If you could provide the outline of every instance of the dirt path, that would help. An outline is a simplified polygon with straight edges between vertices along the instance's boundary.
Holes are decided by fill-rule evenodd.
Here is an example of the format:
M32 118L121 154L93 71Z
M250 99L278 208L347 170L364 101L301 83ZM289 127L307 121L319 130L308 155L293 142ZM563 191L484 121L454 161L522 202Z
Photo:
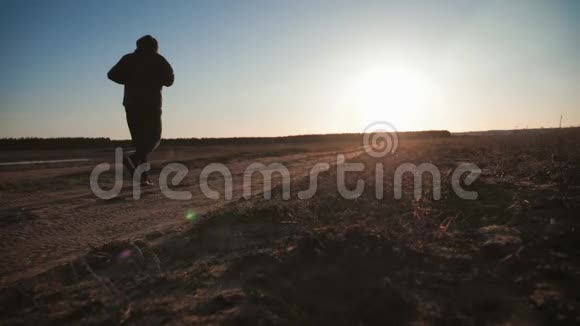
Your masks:
M126 182L121 193L115 198L108 200L99 199L91 191L87 182L92 166L88 165L34 172L29 170L23 174L35 177L28 185L18 170L3 174L3 178L18 180L27 191L4 189L0 193L0 286L4 287L16 281L28 278L68 262L94 247L98 247L109 242L163 234L187 222L186 213L203 214L224 204L224 200L207 199L199 189L199 175L201 167L190 169L188 176L177 188L181 190L189 190L192 194L192 200L181 201L168 199L161 192L158 186L144 190L140 200L133 200L130 183ZM321 162L336 164L336 152L318 152L233 161L226 164L232 173L234 188L234 200L241 199L243 173L248 165L254 162L268 163L283 163L294 178L306 175L310 167ZM252 182L254 195L263 189L263 179L255 177ZM351 149L343 151L348 158L358 155L362 149ZM223 184L223 180L213 179L209 184L219 186ZM280 178L273 178L272 187L280 183Z

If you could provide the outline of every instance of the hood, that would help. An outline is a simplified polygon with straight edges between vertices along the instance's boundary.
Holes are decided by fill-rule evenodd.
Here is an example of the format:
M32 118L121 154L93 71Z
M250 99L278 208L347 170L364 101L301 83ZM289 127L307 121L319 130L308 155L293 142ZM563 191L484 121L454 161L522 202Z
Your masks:
M139 52L157 52L158 50L158 44L157 40L150 35L146 35L137 40L136 45L137 47L136 51Z

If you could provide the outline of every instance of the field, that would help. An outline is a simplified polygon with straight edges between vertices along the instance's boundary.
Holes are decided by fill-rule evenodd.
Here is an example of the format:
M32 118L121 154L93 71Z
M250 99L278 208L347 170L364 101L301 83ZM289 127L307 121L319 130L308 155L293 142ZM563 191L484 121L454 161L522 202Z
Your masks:
M191 200L169 200L158 187L145 188L140 199L134 201L131 182L126 180L120 195L110 199L98 199L89 188L89 173L97 163L112 161L113 149L82 149L0 152L0 162L85 157L89 161L0 166L0 313L2 324L161 324L275 324L368 325L479 324L524 325L572 324L580 322L580 132L579 128L528 132L401 139L396 153L378 158L367 155L360 142L347 139L331 142L220 144L197 146L162 146L153 158L155 180L161 166L171 162L186 165L190 174L172 189L192 192ZM249 186L254 196L242 199L244 170L252 163L282 163L291 172L291 199L283 200L282 178L274 173L271 199L263 198L263 180L256 174ZM439 170L441 200L434 200L433 177L424 175L422 197L414 198L413 174L404 174L401 200L394 197L396 169L404 163L431 163ZM199 174L205 165L215 162L225 164L232 173L233 200L223 199L224 179L215 173L208 183L223 194L218 200L208 199L199 188ZM460 199L452 187L453 171L462 163L473 163L482 170L478 180L463 188L479 193L476 200ZM345 198L338 190L337 154L344 154L348 163L364 163L364 171L346 173L346 188L354 189L358 181L364 181L364 191L357 198ZM310 187L308 175L314 165L326 162L332 166L318 175L318 190L312 198L298 199L298 193ZM384 178L376 180L376 164L384 166ZM114 184L111 173L102 178L103 187ZM383 186L384 198L376 198L377 182Z

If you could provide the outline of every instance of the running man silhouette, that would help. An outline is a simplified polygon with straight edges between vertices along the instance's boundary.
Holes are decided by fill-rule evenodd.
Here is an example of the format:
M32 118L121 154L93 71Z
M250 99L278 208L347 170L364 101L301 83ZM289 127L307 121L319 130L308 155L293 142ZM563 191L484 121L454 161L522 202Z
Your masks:
M124 86L124 93L123 104L125 108L126 116L135 152L124 157L123 163L132 176L139 164L146 163L150 153L156 149L160 142L162 127L161 117L162 111L162 86L170 87L174 81L174 75L172 67L162 55L158 54L158 41L150 35L146 35L137 40L135 52L123 56L120 60L108 73L108 78L113 81ZM141 184L146 185L152 185L145 172L141 177Z

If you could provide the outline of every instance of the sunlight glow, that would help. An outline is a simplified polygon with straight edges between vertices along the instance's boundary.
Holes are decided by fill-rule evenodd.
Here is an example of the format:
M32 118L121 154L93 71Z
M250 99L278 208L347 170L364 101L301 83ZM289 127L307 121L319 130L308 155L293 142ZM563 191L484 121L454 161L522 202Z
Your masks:
M356 79L352 87L351 100L356 111L360 112L365 123L371 123L375 121L387 121L399 126L403 124L407 125L428 109L431 104L433 97L433 87L426 77L418 71L402 66L391 66L387 67L375 66L362 73L360 77Z

